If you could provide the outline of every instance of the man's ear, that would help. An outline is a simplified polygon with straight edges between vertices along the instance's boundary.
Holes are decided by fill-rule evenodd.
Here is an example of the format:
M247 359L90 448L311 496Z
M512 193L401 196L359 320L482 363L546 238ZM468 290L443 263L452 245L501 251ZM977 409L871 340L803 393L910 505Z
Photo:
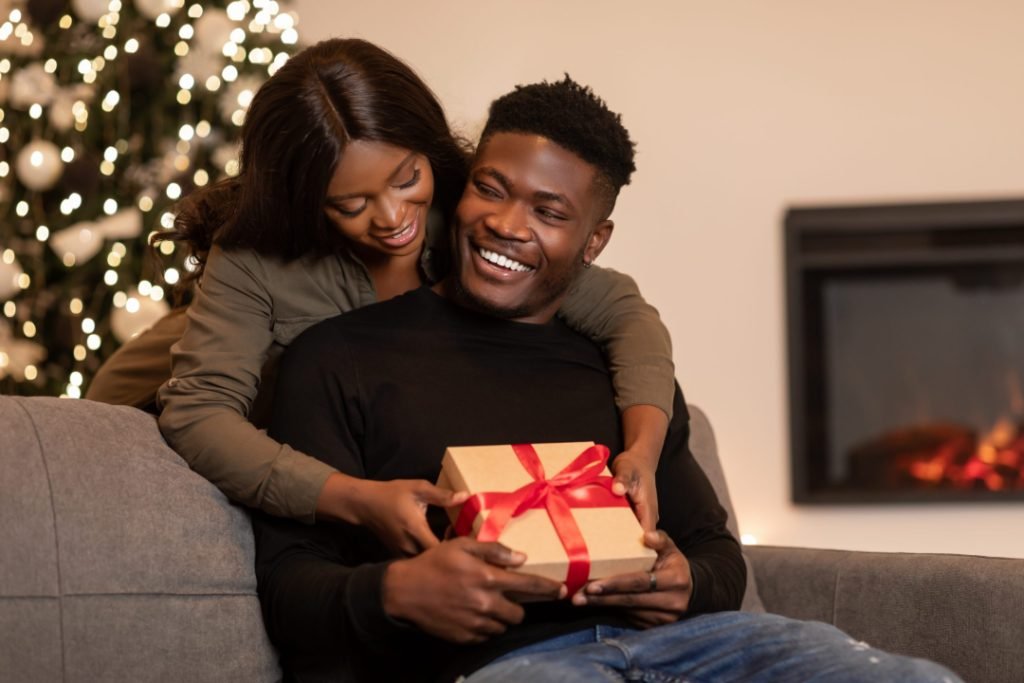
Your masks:
M584 261L592 264L603 250L610 239L612 233L614 228L614 222L609 219L605 219L597 225L589 237L584 253Z

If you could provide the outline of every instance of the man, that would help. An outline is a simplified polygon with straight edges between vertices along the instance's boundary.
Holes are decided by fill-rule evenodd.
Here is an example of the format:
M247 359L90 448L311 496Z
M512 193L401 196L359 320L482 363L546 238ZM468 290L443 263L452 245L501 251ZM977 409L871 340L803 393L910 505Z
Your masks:
M568 79L520 88L494 102L456 219L453 274L440 284L322 323L296 341L285 358L271 428L272 435L353 475L378 480L409 478L436 479L446 446L594 440L618 453L622 442L609 376L599 350L553 318L575 276L598 256L612 233L611 209L633 170L633 145L619 119L592 92ZM673 418L657 473L662 530L646 539L659 555L653 571L597 580L570 601L560 583L512 571L525 558L513 549L463 538L445 541L413 558L393 560L368 530L337 525L306 527L279 519L256 518L259 590L270 634L295 680L447 680L472 673L472 680L589 680L617 671L633 680L682 680L698 673L703 680L749 679L767 670L800 678L829 666L845 675L870 661L835 629L772 617L719 612L738 609L746 578L738 545L725 529L725 514L688 450L686 406L677 388ZM936 680L937 667L871 651L878 664L861 679Z

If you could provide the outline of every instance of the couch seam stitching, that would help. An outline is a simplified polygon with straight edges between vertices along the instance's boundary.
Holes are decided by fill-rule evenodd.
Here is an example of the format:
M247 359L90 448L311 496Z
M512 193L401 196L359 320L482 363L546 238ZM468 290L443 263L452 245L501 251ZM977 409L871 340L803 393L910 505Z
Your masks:
M19 402L14 403L25 415L32 427L35 437L40 457L46 476L53 522L56 559L56 566L58 585L58 595L59 627L62 680L67 681L66 664L67 660L65 651L63 595L64 587L61 566L61 558L58 526L53 489L53 484L37 423L26 407Z

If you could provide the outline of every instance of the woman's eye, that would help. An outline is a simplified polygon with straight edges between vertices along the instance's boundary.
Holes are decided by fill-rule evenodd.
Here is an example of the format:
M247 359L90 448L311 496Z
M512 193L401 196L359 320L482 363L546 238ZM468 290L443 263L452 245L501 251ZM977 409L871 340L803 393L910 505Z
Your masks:
M366 201L362 201L358 203L353 202L351 203L347 203L335 204L334 207L341 215L348 217L356 217L366 208Z
M413 173L410 179L396 186L400 189L407 189L415 186L418 182L421 176L419 168L413 169Z

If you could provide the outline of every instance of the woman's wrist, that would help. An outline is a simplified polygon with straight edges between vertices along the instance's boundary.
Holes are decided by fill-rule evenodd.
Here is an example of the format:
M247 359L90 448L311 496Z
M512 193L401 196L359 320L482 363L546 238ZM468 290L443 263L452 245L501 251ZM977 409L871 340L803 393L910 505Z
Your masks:
M360 504L362 489L367 482L363 480L338 472L333 472L326 480L321 490L316 503L316 513L317 519L345 522L351 524L361 524Z
M624 442L624 450L637 457L643 458L649 465L656 466L667 434L668 424L668 417L662 409L652 405L638 404L626 408L622 414L622 419Z

